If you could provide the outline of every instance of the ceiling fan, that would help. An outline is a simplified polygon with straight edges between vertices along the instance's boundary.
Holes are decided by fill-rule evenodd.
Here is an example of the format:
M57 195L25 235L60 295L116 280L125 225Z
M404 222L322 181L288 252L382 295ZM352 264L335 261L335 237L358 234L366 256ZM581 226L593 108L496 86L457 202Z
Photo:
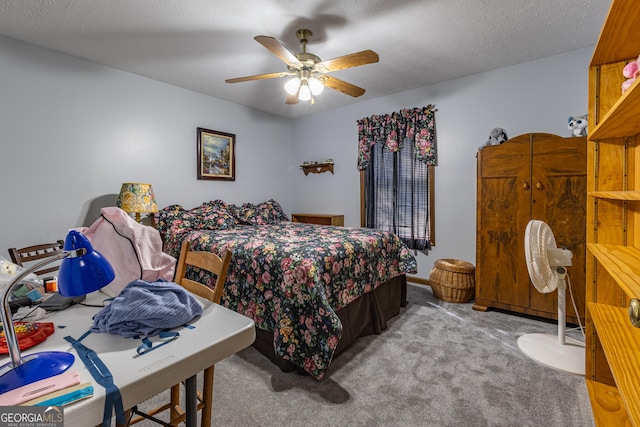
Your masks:
M287 93L286 104L295 104L302 100L314 103L314 96L322 92L324 86L354 97L359 97L365 93L365 89L328 75L328 73L348 68L379 62L379 55L371 50L367 50L342 56L322 62L319 57L306 51L306 46L313 33L307 29L300 29L295 33L302 46L302 52L294 54L275 38L261 35L253 38L270 51L287 65L288 71L262 74L224 80L228 83L233 83L265 79L293 76L284 86Z

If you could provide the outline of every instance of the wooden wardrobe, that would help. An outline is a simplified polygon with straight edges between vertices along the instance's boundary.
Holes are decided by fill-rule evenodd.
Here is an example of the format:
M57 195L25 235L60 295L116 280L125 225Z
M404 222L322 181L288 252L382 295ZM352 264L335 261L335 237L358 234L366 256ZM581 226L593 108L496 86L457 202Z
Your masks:
M572 266L567 269L572 291L582 322L585 315L585 238L587 167L587 137L564 137L543 133L530 133L515 137L500 145L485 147L477 153L477 218L475 310L485 311L490 307L553 319L557 319L557 291L542 295L531 283L525 261L524 240L526 226L531 219L542 220L550 226L558 246L567 248L573 252ZM578 324L571 301L571 293L567 287L566 311L568 323Z

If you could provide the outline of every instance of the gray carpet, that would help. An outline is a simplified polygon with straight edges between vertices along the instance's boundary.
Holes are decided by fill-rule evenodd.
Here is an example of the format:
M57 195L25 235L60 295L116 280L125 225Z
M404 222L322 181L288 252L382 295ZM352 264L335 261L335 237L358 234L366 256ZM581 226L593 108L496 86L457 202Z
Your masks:
M521 334L536 332L556 334L557 325L494 311L474 312L469 304L446 303L435 299L429 287L408 284L409 303L382 334L362 338L334 360L323 382L293 373L283 373L253 348L248 348L216 365L213 418L215 426L521 426L594 426L593 418L584 378L541 366L518 351L516 340ZM137 425L156 425L146 421Z

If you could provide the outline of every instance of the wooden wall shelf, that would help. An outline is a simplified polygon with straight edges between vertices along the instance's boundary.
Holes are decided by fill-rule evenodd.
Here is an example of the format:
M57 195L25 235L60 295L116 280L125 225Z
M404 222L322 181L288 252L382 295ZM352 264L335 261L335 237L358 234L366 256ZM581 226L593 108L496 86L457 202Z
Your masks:
M330 172L334 175L334 163L316 163L312 164L304 164L299 167L304 171L306 177L309 173L313 173L317 174L319 173Z

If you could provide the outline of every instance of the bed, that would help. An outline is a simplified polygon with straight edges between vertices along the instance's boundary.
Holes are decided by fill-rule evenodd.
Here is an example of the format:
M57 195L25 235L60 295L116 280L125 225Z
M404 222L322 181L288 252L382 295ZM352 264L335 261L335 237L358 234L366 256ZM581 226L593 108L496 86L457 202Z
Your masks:
M371 229L327 226L290 222L277 202L272 200L256 205L246 203L238 207L216 199L188 211L177 205L171 205L155 214L156 226L164 239L163 251L177 258L183 241L191 241L192 249L220 253L227 249L233 254L222 299L223 305L253 319L257 329L257 338L254 346L285 371L300 370L322 380L333 358L358 337L386 330L386 321L399 313L406 300L406 273L416 273L417 263L409 250L394 234Z

